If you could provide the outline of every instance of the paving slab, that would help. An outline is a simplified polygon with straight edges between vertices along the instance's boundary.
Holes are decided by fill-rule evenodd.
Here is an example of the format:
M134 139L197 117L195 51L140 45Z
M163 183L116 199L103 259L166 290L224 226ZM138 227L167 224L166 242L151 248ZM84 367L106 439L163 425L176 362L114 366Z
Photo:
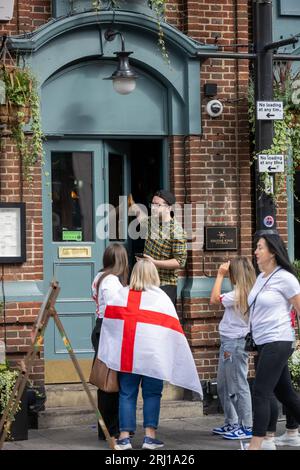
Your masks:
M237 450L241 447L238 441L228 441L219 436L212 435L211 430L214 427L222 424L222 415L211 415L194 418L174 419L169 419L161 420L157 435L158 438L165 442L164 450ZM27 441L5 442L3 450L16 450L108 450L107 442L98 440L96 423L92 425L85 425L45 429L29 430L29 437ZM143 438L142 422L139 422L137 431L132 441L134 450L140 450ZM284 433L285 428L285 421L278 422L278 434ZM300 450L300 447L282 447L277 450Z

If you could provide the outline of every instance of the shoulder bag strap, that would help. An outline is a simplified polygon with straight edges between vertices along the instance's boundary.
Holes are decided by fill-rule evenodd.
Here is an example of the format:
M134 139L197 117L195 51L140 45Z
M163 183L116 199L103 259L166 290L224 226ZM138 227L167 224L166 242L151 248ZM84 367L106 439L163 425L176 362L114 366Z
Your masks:
M274 271L264 284L256 295L255 298L245 313L246 314L249 310L250 312L250 316L249 320L250 328L250 333L252 330L252 325L251 321L255 307L256 301L258 296L262 291L266 285L270 280L278 271L282 269L282 267L279 267L278 269ZM253 307L252 310L251 312L251 307Z

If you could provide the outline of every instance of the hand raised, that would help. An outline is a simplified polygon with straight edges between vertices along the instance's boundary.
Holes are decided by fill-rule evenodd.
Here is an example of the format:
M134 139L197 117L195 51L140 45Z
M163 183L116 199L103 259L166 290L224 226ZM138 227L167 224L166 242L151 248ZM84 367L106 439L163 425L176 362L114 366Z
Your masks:
M225 276L228 274L230 265L230 261L227 262L223 263L222 263L219 268L218 270L218 274Z

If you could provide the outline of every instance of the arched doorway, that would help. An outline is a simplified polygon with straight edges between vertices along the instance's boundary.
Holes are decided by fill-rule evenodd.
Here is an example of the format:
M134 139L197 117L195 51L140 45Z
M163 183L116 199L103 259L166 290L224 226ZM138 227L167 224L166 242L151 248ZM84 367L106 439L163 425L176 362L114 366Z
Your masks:
M53 276L60 282L61 290L57 303L57 308L83 370L88 374L93 353L90 338L95 319L95 305L91 298L91 283L100 268L103 252L109 242L117 241L126 245L131 262L134 258L137 242L129 239L126 224L123 230L119 230L118 221L106 231L106 203L118 210L122 199L132 193L135 200L146 205L156 189L167 184L167 176L164 171L166 156L165 148L167 89L155 79L140 71L141 83L136 94L123 98L115 93L110 83L102 79L111 74L114 65L108 61L84 61L66 68L46 81L42 87L43 121L48 137L45 147L45 171L49 182L43 188L51 187L50 195L44 194L44 265L45 281L49 283ZM68 360L68 356L54 323L50 322L46 332L45 351L46 383L70 382L78 380L72 364Z

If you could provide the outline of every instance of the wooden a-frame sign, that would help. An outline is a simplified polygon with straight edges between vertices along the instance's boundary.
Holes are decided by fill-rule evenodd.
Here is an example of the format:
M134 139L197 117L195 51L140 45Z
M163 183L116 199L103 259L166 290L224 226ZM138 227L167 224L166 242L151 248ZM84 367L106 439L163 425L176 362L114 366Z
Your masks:
M53 280L50 285L48 292L41 307L36 321L31 334L31 344L22 364L22 369L19 373L15 385L0 421L0 449L2 449L3 444L10 429L11 424L28 379L29 371L37 355L41 349L46 328L50 317L52 317L58 329L63 341L85 390L91 405L95 412L100 426L108 442L110 448L114 449L115 440L111 437L95 401L84 377L79 364L63 326L55 309L55 303L59 293L60 289L58 282Z

